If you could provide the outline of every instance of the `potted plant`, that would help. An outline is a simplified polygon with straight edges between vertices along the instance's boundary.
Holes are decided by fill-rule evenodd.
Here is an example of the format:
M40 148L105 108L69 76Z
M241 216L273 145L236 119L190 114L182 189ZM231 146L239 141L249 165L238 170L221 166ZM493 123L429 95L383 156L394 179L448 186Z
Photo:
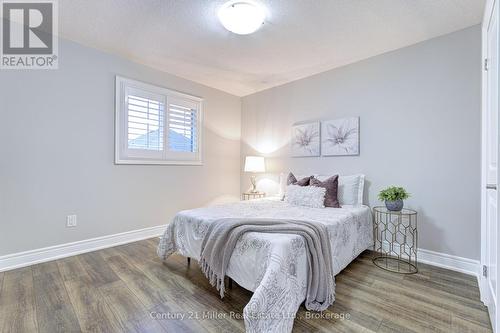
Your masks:
M410 197L410 194L402 187L391 186L379 192L378 197L380 201L384 201L386 206L388 210L393 211L401 211L404 205L403 199L404 200Z

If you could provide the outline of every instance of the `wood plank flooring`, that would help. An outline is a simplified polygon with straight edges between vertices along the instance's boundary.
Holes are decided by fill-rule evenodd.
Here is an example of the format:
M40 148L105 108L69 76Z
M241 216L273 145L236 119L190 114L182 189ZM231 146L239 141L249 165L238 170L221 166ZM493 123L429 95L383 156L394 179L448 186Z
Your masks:
M30 332L244 332L244 322L228 315L232 312L241 313L252 294L235 284L222 301L209 284L194 261L188 266L184 257L174 255L163 264L156 256L157 238L138 242L28 267L0 273L0 333ZM325 316L311 319L316 313L300 309L294 324L294 332L491 332L487 311L480 301L476 278L436 267L419 265L419 274L405 276L384 271L372 265L370 252L366 251L336 277L336 303L324 312ZM180 319L179 314L189 315L197 312L226 314L219 319L197 320L190 318ZM154 319L151 314L176 315L175 319Z

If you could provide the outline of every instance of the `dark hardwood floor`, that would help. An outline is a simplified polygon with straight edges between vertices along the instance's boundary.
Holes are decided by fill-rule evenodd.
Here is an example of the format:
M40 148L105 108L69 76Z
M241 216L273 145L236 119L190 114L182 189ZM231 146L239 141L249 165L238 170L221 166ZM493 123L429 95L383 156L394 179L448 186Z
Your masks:
M151 239L86 254L0 273L0 331L8 333L17 332L201 332L244 332L244 322L233 315L241 314L252 294L235 284L222 301L209 284L194 261L188 266L184 257L173 256L164 264L156 256L157 239ZM320 318L309 318L317 314L301 308L294 325L295 332L491 332L487 311L480 301L476 277L425 265L419 265L420 273L413 275L399 275L381 270L372 264L369 252L365 252L336 277L336 303ZM179 319L181 315L196 314L210 314L211 319L195 320L191 318ZM164 318L169 315L175 319ZM221 318L214 318L217 313Z

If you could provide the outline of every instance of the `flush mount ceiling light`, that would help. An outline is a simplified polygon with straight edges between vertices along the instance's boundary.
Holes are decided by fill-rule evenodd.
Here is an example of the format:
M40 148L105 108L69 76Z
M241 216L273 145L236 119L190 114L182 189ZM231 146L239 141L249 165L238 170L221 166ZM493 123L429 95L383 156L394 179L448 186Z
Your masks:
M226 3L219 9L218 16L220 21L225 28L233 33L243 35L250 34L259 29L264 22L266 15L264 8L255 2L246 0L238 0L234 1L230 1Z

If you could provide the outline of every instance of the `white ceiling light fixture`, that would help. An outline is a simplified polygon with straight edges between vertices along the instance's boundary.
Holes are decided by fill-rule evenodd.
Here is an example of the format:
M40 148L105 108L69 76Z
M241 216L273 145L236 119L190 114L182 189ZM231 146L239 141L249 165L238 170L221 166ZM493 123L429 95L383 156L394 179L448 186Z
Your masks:
M262 6L255 2L247 0L234 0L226 3L219 9L218 14L219 20L226 29L236 34L244 35L253 33L261 27L266 17L266 11Z

